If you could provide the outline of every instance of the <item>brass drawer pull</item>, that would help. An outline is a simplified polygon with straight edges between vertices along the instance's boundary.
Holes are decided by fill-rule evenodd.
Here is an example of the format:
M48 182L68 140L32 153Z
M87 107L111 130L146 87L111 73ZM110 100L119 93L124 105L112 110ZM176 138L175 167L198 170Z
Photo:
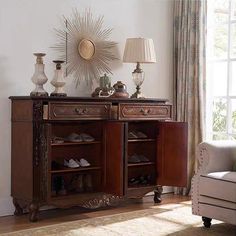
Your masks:
M140 112L145 116L147 116L151 111L151 109L148 109L146 110L142 108L141 107Z
M86 108L75 108L75 112L79 115L84 115L88 113L88 109Z

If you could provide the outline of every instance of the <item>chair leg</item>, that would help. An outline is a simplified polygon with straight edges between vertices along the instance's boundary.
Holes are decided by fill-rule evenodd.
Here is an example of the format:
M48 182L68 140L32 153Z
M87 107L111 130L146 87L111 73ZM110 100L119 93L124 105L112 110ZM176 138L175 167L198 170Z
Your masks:
M206 228L210 228L212 219L207 217L202 217L202 219L203 223Z

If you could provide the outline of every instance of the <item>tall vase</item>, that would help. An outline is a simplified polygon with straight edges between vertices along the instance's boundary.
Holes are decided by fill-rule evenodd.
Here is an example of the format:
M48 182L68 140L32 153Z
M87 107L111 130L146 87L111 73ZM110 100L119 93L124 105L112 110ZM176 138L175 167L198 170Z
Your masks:
M51 84L55 87L55 89L50 95L50 96L54 96L61 97L67 96L64 90L64 85L65 87L66 81L65 83L64 73L62 69L62 63L64 63L64 61L56 60L52 61L56 64L56 68L54 76L52 82L51 80Z
M32 96L48 96L48 93L44 90L43 86L47 81L48 80L44 72L44 67L45 65L43 63L43 57L47 54L41 53L34 53L34 54L36 57L35 71L31 79L31 80L36 86L34 90L29 94Z

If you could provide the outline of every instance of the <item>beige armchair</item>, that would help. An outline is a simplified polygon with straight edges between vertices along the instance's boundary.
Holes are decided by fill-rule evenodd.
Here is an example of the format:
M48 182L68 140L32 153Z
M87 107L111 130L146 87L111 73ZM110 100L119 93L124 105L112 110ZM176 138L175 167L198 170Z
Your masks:
M232 224L236 224L236 171L232 171L236 161L236 141L213 141L211 142L204 142L198 145L197 156L199 163L199 168L192 180L192 213L196 215L202 216L204 226L209 228L211 225L211 220L214 219L220 220Z

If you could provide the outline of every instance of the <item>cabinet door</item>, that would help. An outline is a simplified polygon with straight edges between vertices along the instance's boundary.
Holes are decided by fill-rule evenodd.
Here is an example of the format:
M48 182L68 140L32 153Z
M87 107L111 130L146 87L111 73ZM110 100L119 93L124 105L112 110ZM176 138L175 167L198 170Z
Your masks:
M157 183L163 186L174 186L183 187L187 185L187 135L188 137L187 128L187 123L183 122L159 122L158 125L157 148Z
M123 179L124 173L124 132L125 126L124 128L124 123L120 122L105 122L105 148L105 192L110 194L114 194L115 195L120 196L124 195Z

